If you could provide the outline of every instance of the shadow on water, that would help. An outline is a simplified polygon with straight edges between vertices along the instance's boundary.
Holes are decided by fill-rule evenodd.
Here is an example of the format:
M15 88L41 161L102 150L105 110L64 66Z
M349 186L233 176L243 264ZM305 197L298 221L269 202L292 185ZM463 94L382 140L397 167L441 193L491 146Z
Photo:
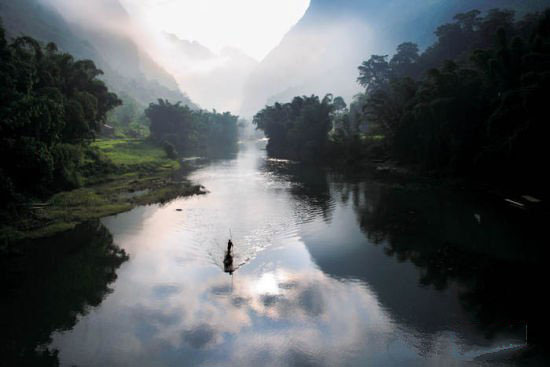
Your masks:
M405 188L372 184L361 187L362 198L355 207L361 228L371 241L384 247L385 254L393 257L399 262L410 262L420 270L419 285L445 291L453 282L458 284L460 304L472 317L487 338L491 338L498 333L513 331L521 335L529 323L529 341L548 342L546 331L550 324L548 314L550 304L540 292L547 288L545 266L549 253L544 240L548 224L547 216L530 214L488 202L469 194L436 189L423 188L411 190Z
M51 238L27 243L20 244L24 255L1 258L1 284L4 297L0 307L2 359L6 366L54 366L59 364L56 350L48 350L47 346L51 341L51 334L55 331L64 331L72 329L80 316L84 315L93 307L97 307L111 291L109 285L117 278L116 271L128 258L125 252L113 244L113 238L107 229L98 220L78 226L73 230Z
M412 183L404 185L348 176L315 168L309 170L301 165L267 161L265 169L284 180L293 182L291 192L295 198L320 209L324 222L337 215L332 211L334 199L352 206L363 235L363 239L344 233L333 237L335 243L327 243L327 233L308 236L305 232L302 238L317 265L326 273L337 278L363 280L376 293L383 307L391 311L395 318L420 332L432 335L452 330L462 337L484 344L480 336L490 341L498 335L510 335L521 341L525 333L525 325L529 324L529 341L547 344L546 330L550 323L548 312L550 305L543 292L547 288L545 264L550 252L543 240L548 226L548 216L543 214L532 215L499 205L478 194ZM373 249L381 249L388 262L374 255ZM449 314L464 314L454 318Z
M331 194L327 172L317 166L295 163L284 160L267 159L261 168L264 172L268 172L274 176L276 180L287 183L288 182L292 185L289 191L292 196L298 203L302 203L308 207L312 215L320 214L326 222L330 221L334 205L333 199Z

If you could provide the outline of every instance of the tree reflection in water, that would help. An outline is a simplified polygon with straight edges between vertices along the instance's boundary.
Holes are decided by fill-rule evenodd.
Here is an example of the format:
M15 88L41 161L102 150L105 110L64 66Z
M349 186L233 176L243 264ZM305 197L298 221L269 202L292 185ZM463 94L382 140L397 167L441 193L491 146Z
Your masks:
M400 262L411 262L419 271L419 286L444 291L453 283L458 290L460 305L472 318L472 323L488 340L500 334L522 335L528 322L530 341L548 342L544 332L550 323L547 311L550 305L543 293L546 288L545 260L550 252L543 241L544 231L548 226L548 216L511 210L500 203L478 194L441 188L425 183L411 182L404 184L391 180L374 180L355 173L342 173L283 162L267 161L266 169L285 181L293 183L290 191L294 198L309 207L316 208L326 222L333 217L334 199L353 206L361 229L371 243L384 247L384 253ZM414 310L430 307L430 300L418 301L415 307L404 305L410 299L396 284L391 291L387 278L392 278L400 274L382 274L389 269L367 269L365 254L358 252L353 256L342 254L341 259L336 255L324 258L314 244L307 244L310 252L323 271L336 277L364 279L377 292L381 302L400 318L429 333L443 331L437 322L420 321ZM472 333L468 328L462 327L463 333Z
M308 165L282 160L270 159L272 160L266 160L262 170L272 175L275 180L284 183L292 183L289 191L295 199L297 203L303 203L304 207L307 211L304 221L308 221L320 214L326 222L330 221L334 205L333 199L331 194L327 172L315 165Z
M549 221L544 216L509 210L503 206L478 199L469 194L425 187L413 189L371 182L362 184L360 200L355 200L354 205L361 228L372 242L383 245L385 253L401 262L408 261L420 269L420 285L445 290L451 282L457 283L460 290L459 296L462 307L474 317L474 324L478 326L487 338L491 338L498 333L509 332L521 333L529 323L529 341L547 342L546 329L550 324L548 315L549 303L543 294L547 277L544 264L549 252L542 240Z
M2 359L8 366L34 366L39 365L50 366L59 365L56 350L48 350L47 346L51 341L52 332L69 330L75 325L79 317L86 314L92 307L97 307L111 291L108 285L117 279L116 271L128 258L125 252L114 244L111 234L98 220L78 226L73 230L52 238L20 244L23 255L2 258L1 278L4 300L0 306L2 333L0 342L3 349Z

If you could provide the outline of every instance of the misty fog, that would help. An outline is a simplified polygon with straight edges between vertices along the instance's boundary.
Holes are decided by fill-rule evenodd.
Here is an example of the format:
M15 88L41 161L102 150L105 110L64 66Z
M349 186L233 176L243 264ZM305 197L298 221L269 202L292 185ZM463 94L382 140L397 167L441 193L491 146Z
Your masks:
M277 20L271 9L280 9L281 1L275 1L261 5L256 2L239 1L235 9L208 15L210 7L228 4L214 1L210 3L196 2L179 3L175 1L154 1L142 2L127 0L119 3L111 0L95 1L39 0L45 4L51 6L58 10L67 21L88 30L99 32L106 32L112 37L130 38L138 48L140 53L144 53L175 78L181 91L185 93L197 104L204 108L237 112L241 109L245 84L261 60L283 37L299 19L308 6L307 0L294 2L295 14L282 14L283 19ZM103 52L112 54L103 56L107 59L114 59L115 68L122 73L132 74L124 60L115 61L118 50L107 50L103 47L99 47ZM165 8L169 8L174 19L170 25L162 19L160 24L150 17L170 15ZM200 20L206 25L192 24L186 27L186 22L203 15L212 18ZM185 39L186 35L194 36L194 39ZM220 19L225 20L220 24ZM214 28L218 22L218 28Z
M356 82L357 66L371 54L392 54L396 46L404 37L423 46L434 39L433 29L437 24L450 19L455 12L468 10L475 7L486 9L494 6L482 1L435 0L422 2L399 0L378 2L353 0L337 1L317 0L296 2L292 8L295 13L286 16L283 28L271 26L265 22L273 6L284 6L276 1L261 6L254 2L238 1L237 7L224 3L225 8L204 19L209 9L219 5L216 1L207 2L145 1L124 0L119 3L114 0L89 1L51 0L39 0L56 8L69 22L96 32L133 40L139 54L144 54L174 78L180 91L188 95L193 102L205 109L229 110L249 119L260 108L268 103L288 101L295 95L328 94L340 95L348 102L361 90ZM109 49L107 40L98 39L104 56L119 73L132 75L142 73L148 66L134 65L138 70L129 69L130 64L122 56L116 61L121 49ZM203 23L192 21L194 10ZM163 79L146 71L146 78ZM155 17L170 16L160 23ZM224 19L218 28L213 25ZM511 1L501 1L502 6ZM526 1L532 6L535 1ZM186 22L193 23L186 28ZM186 35L195 39L185 39Z

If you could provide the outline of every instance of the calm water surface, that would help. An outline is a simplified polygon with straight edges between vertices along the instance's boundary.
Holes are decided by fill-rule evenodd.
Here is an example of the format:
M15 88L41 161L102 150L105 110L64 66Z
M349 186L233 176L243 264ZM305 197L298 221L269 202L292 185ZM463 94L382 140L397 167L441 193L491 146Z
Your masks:
M212 162L195 171L191 177L211 191L206 195L180 199L167 204L142 207L102 220L115 244L126 251L130 259L110 268L114 273L97 302L72 312L75 319L63 325L54 325L46 347L57 352L62 366L330 366L477 365L476 356L524 343L524 316L521 307L502 307L511 298L492 283L514 287L514 280L499 273L498 265L519 257L514 247L519 230L503 225L497 209L485 207L469 197L420 189L411 191L396 184L346 178L322 169L267 158L257 143L245 143L236 158ZM230 234L235 244L235 271L232 276L223 271L224 248ZM483 256L498 249L497 259Z

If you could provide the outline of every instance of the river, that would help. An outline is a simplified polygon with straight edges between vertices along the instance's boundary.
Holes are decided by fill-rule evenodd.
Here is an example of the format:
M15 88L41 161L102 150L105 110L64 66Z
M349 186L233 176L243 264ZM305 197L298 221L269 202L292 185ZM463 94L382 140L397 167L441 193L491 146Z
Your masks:
M82 246L99 233L108 245L99 245L100 250L80 256L78 262L52 264L33 279L32 296L24 311L14 306L10 313L26 312L25 326L16 314L13 328L25 331L16 342L47 352L63 366L418 366L479 365L478 356L525 344L525 330L534 300L530 287L524 286L538 255L525 250L526 228L513 214L472 194L446 191L421 184L403 184L366 178L356 172L349 176L326 169L266 158L260 142L243 143L237 157L209 162L191 173L191 179L205 186L209 194L178 199L165 204L138 207L129 212L107 218L76 234L59 237L54 241ZM233 274L224 272L224 252L229 237L234 244ZM125 250L127 258L116 251L117 246ZM68 255L80 251L69 245Z

